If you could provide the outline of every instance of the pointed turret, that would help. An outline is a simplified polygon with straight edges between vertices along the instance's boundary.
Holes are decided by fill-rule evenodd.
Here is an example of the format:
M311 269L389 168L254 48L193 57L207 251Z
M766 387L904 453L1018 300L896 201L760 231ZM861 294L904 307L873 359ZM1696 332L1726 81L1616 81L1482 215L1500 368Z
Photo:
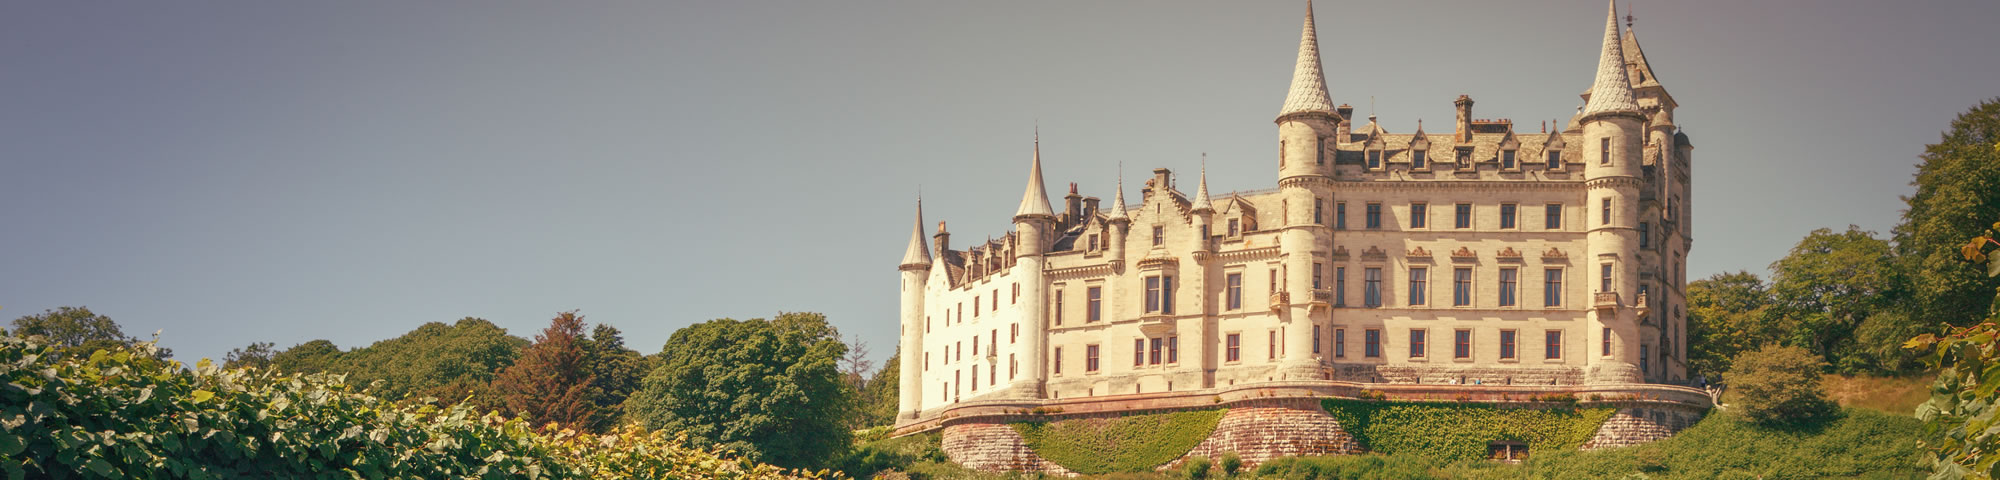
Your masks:
M1015 216L1017 218L1034 216L1053 217L1054 213L1046 194L1039 155L1039 142L1037 133L1027 189Z
M1191 212L1198 213L1206 211L1212 213L1214 210L1211 203L1206 183L1205 162L1205 153L1204 160L1202 165L1197 193L1195 198L1191 206Z
M1308 1L1308 10L1305 18L1301 42L1294 74L1289 92L1280 114L1282 116L1305 112L1332 112L1333 108L1328 93L1317 47L1316 30L1310 1Z
M1599 63L1588 101L1581 115L1586 118L1609 113L1638 113L1640 109L1633 96L1631 83L1626 66L1622 40L1618 29L1615 0L1611 0Z
M900 266L907 267L927 268L932 263L929 249L924 238L922 226L924 222L922 217L921 200L919 199L917 205L915 223L909 243Z
M1130 219L1126 207L1126 202L1123 196L1122 177L1121 173L1117 183L1117 190L1114 197L1114 203L1113 208L1108 217L1108 221L1118 222L1122 221L1129 222Z

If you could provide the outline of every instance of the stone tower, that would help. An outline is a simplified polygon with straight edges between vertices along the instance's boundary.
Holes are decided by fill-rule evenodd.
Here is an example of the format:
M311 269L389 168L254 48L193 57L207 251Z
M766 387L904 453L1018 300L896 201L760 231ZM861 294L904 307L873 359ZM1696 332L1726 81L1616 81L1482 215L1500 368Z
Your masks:
M912 356L900 362L900 381L899 418L917 418L922 409L922 381L911 381L920 377L924 363L921 358L923 336L927 327L924 307L927 283L932 265L932 258L923 237L923 219L921 201L919 199L913 231L899 268L901 277L900 314L901 322L900 351Z
M1638 230L1642 181L1642 149L1646 141L1644 125L1647 120L1633 96L1613 0L1610 5L1600 58L1590 93L1581 118L1585 169L1586 213L1588 256L1575 266L1587 269L1591 293L1585 357L1590 362L1586 377L1589 383L1636 383L1642 379L1638 364L1643 303L1637 298L1639 265Z
M1044 256L1052 238L1055 217L1046 194L1039 154L1039 142L1037 134L1026 190L1013 220L1019 240L1016 250L1017 262L1013 273L1019 280L1019 296L1028 300L1027 304L1033 306L1041 305L1046 298L1045 261ZM1037 399L1042 398L1046 375L1042 367L1043 343L1047 330L1048 308L1032 307L1022 312L1018 365L1008 365L1009 371L1019 371L1026 375L1026 380L1015 383L1012 396L1016 398Z
M1315 313L1331 314L1324 306L1323 278L1325 274L1322 258L1331 247L1332 235L1326 221L1332 197L1332 177L1334 158L1328 144L1340 122L1331 103L1321 67L1312 8L1309 1L1294 75L1288 95L1276 120L1281 144L1279 186L1282 203L1282 233L1279 240L1283 269L1281 290L1273 294L1274 299L1283 298L1272 307L1281 316L1283 343L1280 377L1291 379L1320 379L1320 362L1312 356L1312 326L1326 319L1313 317ZM1314 302L1320 302L1322 308L1313 309Z

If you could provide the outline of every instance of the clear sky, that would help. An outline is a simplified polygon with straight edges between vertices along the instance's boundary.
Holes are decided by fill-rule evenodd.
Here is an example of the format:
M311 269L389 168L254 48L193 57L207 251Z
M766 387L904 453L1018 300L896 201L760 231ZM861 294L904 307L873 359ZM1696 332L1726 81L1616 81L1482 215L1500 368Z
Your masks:
M1005 232L1020 197L1037 122L1052 199L1071 181L1108 200L1120 161L1135 186L1155 166L1192 174L1206 151L1212 188L1220 192L1274 187L1277 114L1294 64L1304 2L1085 1L957 2L104 1L0 3L0 316L9 319L64 305L86 305L142 337L154 331L187 362L262 340L285 347L321 337L348 348L399 335L425 322L480 316L529 337L556 312L580 308L587 321L618 325L635 348L653 354L674 330L706 319L767 317L781 311L817 311L873 345L879 361L895 350L897 270L920 185L929 221L949 220L957 246ZM1636 2L1637 34L1660 80L1681 104L1676 119L1695 143L1691 279L1742 268L1761 273L1811 229L1855 224L1885 234L1897 220L1917 156L1957 114L2000 91L2000 1L1643 1ZM1478 118L1512 118L1524 132L1572 114L1597 62L1604 2L1360 2L1319 1L1319 33L1334 101L1377 113L1390 131L1410 132L1420 118L1448 131L1457 94L1473 96Z

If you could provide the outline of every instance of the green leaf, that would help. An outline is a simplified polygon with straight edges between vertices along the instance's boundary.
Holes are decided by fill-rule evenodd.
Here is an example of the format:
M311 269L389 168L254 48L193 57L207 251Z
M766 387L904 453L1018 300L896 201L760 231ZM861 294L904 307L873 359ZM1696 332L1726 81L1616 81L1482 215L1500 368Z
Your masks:
M192 394L192 398L194 402L199 403L205 402L214 397L214 393L204 389L200 390L195 390Z
M118 478L117 473L120 473L110 463L102 458L92 458L86 462L85 466L94 472L104 477L111 478Z

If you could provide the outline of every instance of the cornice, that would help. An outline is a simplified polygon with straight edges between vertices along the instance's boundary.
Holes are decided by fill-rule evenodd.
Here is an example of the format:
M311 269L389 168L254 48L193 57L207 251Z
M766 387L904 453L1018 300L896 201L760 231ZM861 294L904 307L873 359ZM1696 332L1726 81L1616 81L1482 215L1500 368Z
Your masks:
M1613 188L1623 186L1636 187L1644 187L1644 181L1636 177L1622 176L1601 177L1589 179L1584 182L1585 188L1590 189Z
M1487 190L1514 190L1519 189L1542 190L1572 190L1582 188L1584 182L1572 181L1500 181L1478 180L1470 181L1460 180L1416 181L1386 180L1373 181L1334 181L1331 186L1341 190L1435 190L1458 189Z
M1064 280L1076 278L1108 276L1115 271L1110 264L1098 264L1049 270L1045 274L1051 280Z

